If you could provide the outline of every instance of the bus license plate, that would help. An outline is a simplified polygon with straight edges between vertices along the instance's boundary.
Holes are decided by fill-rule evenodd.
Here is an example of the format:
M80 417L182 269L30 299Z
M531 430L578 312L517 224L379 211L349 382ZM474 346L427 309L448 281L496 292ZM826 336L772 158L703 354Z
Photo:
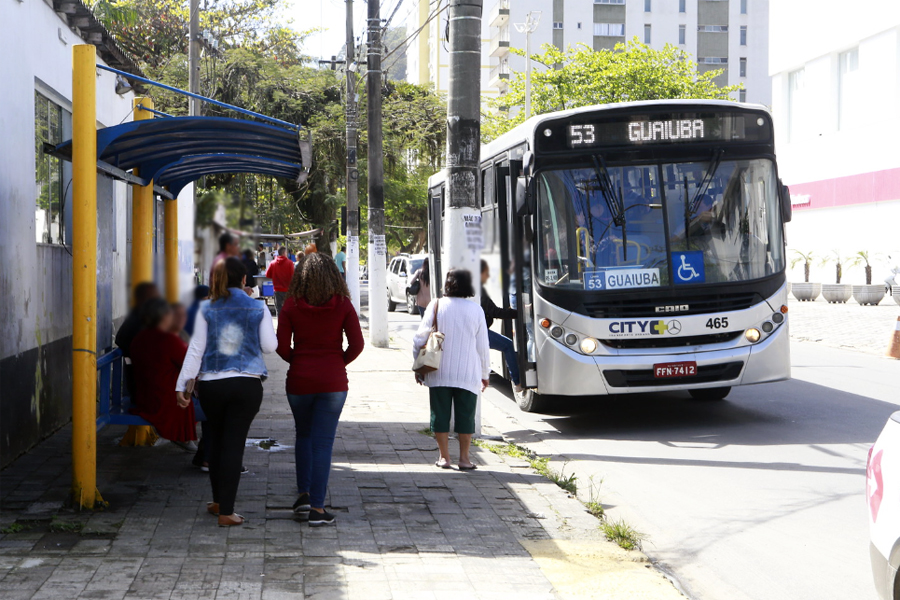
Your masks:
M664 378L697 376L697 362L676 362L674 363L654 364L654 374L655 378Z

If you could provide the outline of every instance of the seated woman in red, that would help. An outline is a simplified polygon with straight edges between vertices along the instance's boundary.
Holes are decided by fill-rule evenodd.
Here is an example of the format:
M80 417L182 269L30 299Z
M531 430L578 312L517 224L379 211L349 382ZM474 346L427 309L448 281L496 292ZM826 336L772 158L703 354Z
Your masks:
M158 298L147 302L142 311L144 329L135 337L131 347L131 356L135 384L134 413L145 419L155 427L161 437L174 442L185 442L196 440L196 422L192 403L183 408L178 405L175 389L178 377L188 348L177 334L171 333L173 317L172 308L163 300Z

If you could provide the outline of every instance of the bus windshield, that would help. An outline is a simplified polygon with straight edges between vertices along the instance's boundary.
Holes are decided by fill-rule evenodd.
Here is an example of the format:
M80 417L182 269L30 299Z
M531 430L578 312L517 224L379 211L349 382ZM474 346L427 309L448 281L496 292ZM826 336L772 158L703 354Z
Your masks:
M535 177L539 222L537 278L544 285L575 289L604 290L747 281L776 274L784 268L782 231L774 166L769 159L711 160L703 162L685 162L605 167L599 163L584 168L543 170Z

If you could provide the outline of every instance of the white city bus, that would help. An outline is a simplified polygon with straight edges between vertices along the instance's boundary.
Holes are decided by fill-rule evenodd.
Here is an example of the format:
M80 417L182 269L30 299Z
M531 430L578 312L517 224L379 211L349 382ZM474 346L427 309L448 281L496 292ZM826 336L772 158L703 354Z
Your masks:
M733 386L785 380L790 376L785 269L784 225L791 217L789 193L777 176L771 115L764 107L721 101L652 101L588 107L536 116L481 149L481 183L483 256L490 264L492 276L485 288L498 305L518 307L518 319L495 323L494 328L515 340L525 393L517 396L522 410L539 411L554 395L583 396L686 390L697 399L723 400ZM442 280L441 255L446 173L439 173L429 180L429 245L434 283ZM491 353L501 373L500 353Z

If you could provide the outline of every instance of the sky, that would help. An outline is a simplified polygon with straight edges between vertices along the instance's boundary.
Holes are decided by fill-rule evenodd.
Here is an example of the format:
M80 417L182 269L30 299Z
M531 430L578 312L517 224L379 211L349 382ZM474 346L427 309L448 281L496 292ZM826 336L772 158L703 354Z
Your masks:
M305 49L308 54L316 57L329 59L333 55L339 55L345 43L346 4L344 0L294 0L292 6L286 9L286 15L293 19L294 29L302 30L317 27L325 29L322 33L318 33L309 37ZM404 26L409 11L413 5L413 0L381 0L381 12L383 20L388 18L400 1L401 5L390 26ZM358 40L366 27L367 3L363 0L355 0L353 4L354 14L354 34Z

